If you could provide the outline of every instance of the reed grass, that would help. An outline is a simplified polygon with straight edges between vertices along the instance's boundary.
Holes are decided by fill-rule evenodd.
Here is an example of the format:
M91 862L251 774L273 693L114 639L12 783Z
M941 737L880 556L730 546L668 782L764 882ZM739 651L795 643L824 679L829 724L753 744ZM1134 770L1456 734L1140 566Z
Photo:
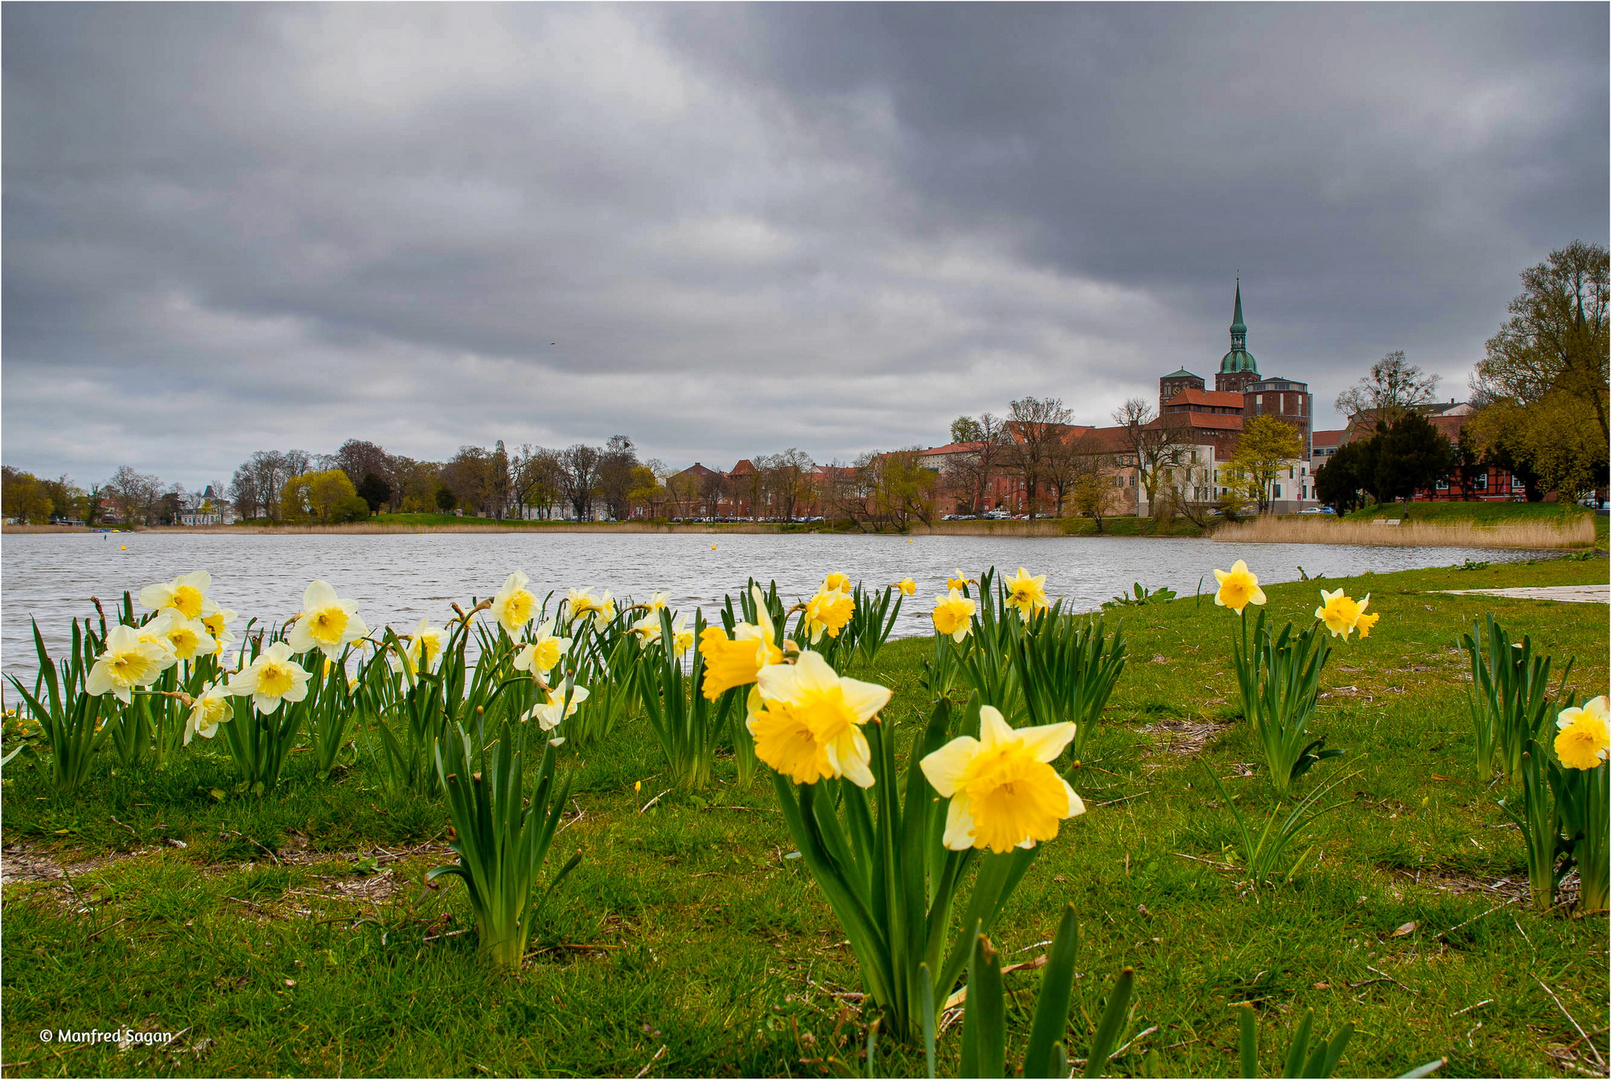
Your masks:
M1212 539L1223 542L1246 543L1316 543L1406 547L1442 546L1534 550L1568 549L1592 546L1596 539L1592 516L1576 515L1559 522L1500 523L1480 526L1466 521L1443 524L1412 521L1396 526L1358 521L1271 517L1224 525L1212 533Z

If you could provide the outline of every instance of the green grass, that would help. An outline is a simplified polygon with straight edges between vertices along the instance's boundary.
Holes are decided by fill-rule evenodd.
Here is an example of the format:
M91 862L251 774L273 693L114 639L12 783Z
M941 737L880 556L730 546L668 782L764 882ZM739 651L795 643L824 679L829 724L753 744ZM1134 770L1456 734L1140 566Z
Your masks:
M103 771L76 798L57 798L35 769L10 766L3 784L4 845L69 867L70 878L8 884L1 916L5 1018L0 1055L8 1075L471 1074L822 1075L830 1053L853 1063L860 1044L857 973L833 917L797 859L767 781L738 785L730 760L719 760L715 787L697 796L663 792L663 761L641 721L565 760L576 770L572 810L554 856L586 855L550 906L519 978L496 978L476 962L470 910L459 883L426 886L425 871L445 860L443 803L388 795L362 748L326 783L296 754L284 792L265 800L226 795L230 773L216 746L199 744L167 770ZM1226 647L1235 615L1192 597L1122 612L1132 660L1075 777L1090 810L1047 846L998 924L997 943L1013 963L1041 952L1066 901L1082 913L1070 1054L1082 1055L1112 976L1128 963L1139 977L1124 1041L1156 1025L1108 1067L1111 1075L1226 1075L1235 1069L1236 1002L1254 1001L1264 1026L1267 1071L1306 1007L1327 1034L1349 1020L1359 1025L1340 1072L1387 1076L1447 1054L1446 1075L1571 1075L1598 1067L1540 979L1591 1035L1605 1028L1607 921L1528 914L1521 842L1473 771L1457 635L1488 610L1559 658L1577 657L1573 684L1590 694L1607 688L1606 608L1450 595L1432 589L1606 582L1603 558L1374 575L1322 583L1370 593L1383 618L1369 640L1337 646L1315 727L1348 756L1318 766L1311 784L1349 771L1344 805L1318 822L1311 866L1286 887L1251 895L1225 861L1235 825L1202 771L1211 767L1248 814L1271 805L1249 734L1238 725ZM896 689L885 721L907 730L926 709L917 680L927 641L902 641L858 674ZM37 1031L121 1026L185 1033L159 1049L41 1044ZM1037 975L1009 973L1009 1052L1022 1052ZM1322 582L1268 587L1270 617L1310 619ZM889 1075L922 1073L922 1053L881 1042L881 1068ZM941 1040L942 1070L956 1068L959 1026ZM1213 724L1201 752L1184 752Z

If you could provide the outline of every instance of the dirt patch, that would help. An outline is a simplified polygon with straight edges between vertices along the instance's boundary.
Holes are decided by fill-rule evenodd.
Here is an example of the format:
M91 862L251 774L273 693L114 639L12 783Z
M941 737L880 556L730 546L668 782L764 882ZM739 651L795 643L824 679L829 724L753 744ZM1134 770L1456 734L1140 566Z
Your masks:
M1228 724L1209 721L1172 719L1160 721L1143 726L1140 731L1158 738L1159 748L1165 752L1180 755L1189 755L1199 753L1208 741L1227 728Z
M1484 879L1460 872L1429 866L1417 872L1399 869L1394 876L1411 881L1420 886L1455 895L1475 893L1492 898L1492 902L1525 904L1528 897L1528 882L1525 876Z
M51 853L18 844L0 849L0 885L64 879L65 874L80 875L119 861L145 856L154 853L155 849L141 849L94 858L78 862L68 862Z

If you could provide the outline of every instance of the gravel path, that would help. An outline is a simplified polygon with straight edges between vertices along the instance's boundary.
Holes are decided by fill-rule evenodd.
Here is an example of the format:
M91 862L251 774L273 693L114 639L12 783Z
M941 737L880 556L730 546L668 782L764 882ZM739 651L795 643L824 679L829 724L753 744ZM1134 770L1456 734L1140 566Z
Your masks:
M1512 598L1547 600L1581 603L1611 603L1611 585L1575 585L1569 586L1534 587L1464 590L1440 590L1447 593L1459 595L1491 595Z

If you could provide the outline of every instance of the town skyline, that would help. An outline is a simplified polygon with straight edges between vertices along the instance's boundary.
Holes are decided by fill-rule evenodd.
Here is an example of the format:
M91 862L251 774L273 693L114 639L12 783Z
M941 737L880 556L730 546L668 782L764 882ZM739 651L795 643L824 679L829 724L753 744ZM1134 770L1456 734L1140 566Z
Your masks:
M354 437L421 460L446 461L460 446L597 444L625 432L646 458L713 465L796 446L820 461L945 440L949 422L1028 396L1060 397L1090 426L1179 367L1210 379L1225 347L1237 275L1259 369L1309 383L1319 429L1343 426L1332 400L1383 355L1401 349L1458 400L1527 268L1572 239L1607 241L1607 11L1603 6L1333 7L476 6L119 6L76 8L11 3L4 8L4 464L93 483L124 463L198 490L264 447L329 452Z

